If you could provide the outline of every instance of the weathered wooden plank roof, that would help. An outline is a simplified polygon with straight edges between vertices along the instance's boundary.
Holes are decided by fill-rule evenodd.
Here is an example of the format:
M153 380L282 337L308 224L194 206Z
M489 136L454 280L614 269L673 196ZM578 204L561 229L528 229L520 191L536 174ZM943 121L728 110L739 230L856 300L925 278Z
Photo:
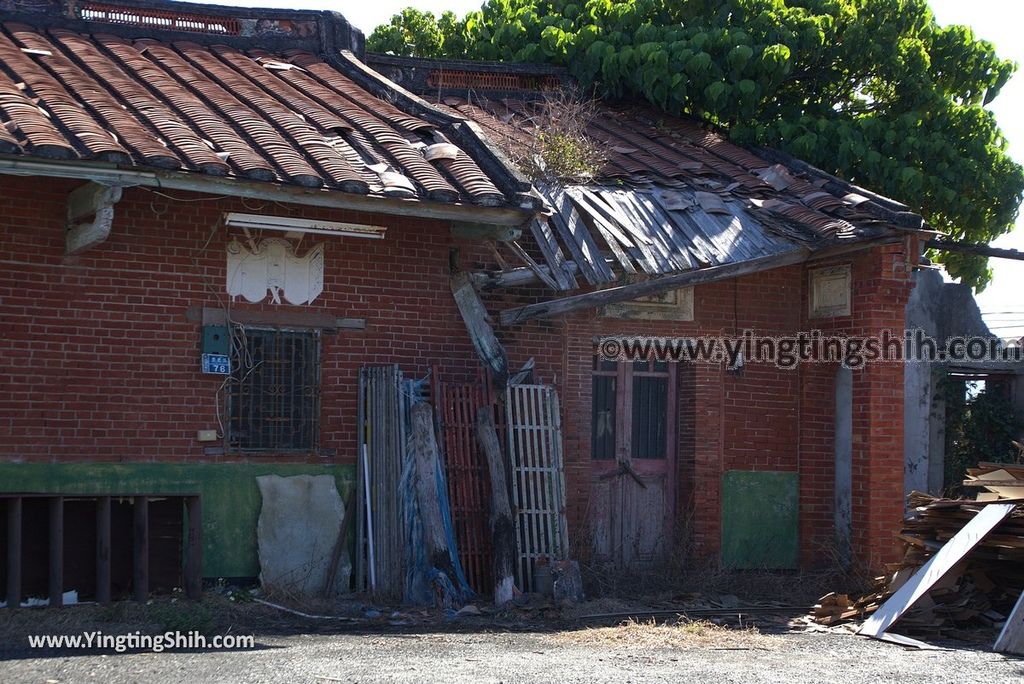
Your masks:
M538 219L533 233L549 235L541 252L562 290L571 290L577 287L564 255L570 255L589 284L598 285L616 281L624 274L640 273L655 276L751 260L792 250L798 244L809 246L820 242L820 238L809 231L801 236L797 228L773 229L775 221L769 217L757 217L739 202L729 200L713 212L704 210L693 197L695 191L678 188L624 188L615 186L585 185L556 189L546 185L539 190L552 209L547 219ZM581 219L574 233L567 230L563 212L554 211L557 201L570 201L574 213ZM555 224L559 229L542 228L545 222ZM588 251L583 248L587 244L595 246Z

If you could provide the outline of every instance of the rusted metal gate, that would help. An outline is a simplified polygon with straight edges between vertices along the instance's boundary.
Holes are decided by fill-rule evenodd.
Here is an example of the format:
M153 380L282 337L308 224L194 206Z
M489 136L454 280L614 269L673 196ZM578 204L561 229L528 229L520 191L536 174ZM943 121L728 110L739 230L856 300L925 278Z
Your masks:
M477 593L490 594L493 584L491 535L488 526L491 496L487 465L476 438L475 425L478 410L484 407L493 411L493 392L483 383L462 384L439 382L435 388L443 431L445 463L453 524L460 560L470 586Z
M564 559L569 552L565 514L565 493L559 405L557 393L551 385L511 385L506 392L506 425L508 452L511 465L511 473L518 553L515 582L526 591L535 591L533 571L536 561L543 558L552 561Z

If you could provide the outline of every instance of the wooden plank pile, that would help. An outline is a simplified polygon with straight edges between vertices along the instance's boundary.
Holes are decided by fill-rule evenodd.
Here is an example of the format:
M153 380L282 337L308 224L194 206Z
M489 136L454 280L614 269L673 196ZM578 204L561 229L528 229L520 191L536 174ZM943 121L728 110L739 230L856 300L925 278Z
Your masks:
M979 488L976 498L977 501L991 501L1020 499L1024 500L1024 465L1016 465L982 462L975 468L967 468L967 479L964 480L963 485L970 488Z
M932 636L951 636L959 629L982 626L1002 627L1024 588L1024 499L1020 504L951 569L940 577L927 593L914 603L899 619L899 631ZM939 499L916 491L908 496L909 510L899 537L906 544L902 562L889 566L887 574L876 578L870 591L856 600L847 595L832 593L822 597L811 613L815 621L828 626L851 620L862 620L871 615L990 502L989 501ZM996 471L1000 488L1018 486L1004 483L1009 479L1019 479L1024 488L1024 467L981 465L971 477L977 478ZM1000 503L1015 503L1009 497L998 499Z

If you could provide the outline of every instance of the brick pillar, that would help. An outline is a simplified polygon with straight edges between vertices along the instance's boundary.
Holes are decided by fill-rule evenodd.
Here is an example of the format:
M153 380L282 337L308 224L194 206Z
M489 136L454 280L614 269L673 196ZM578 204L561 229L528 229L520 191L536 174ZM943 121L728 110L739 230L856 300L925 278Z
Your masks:
M872 362L853 372L853 406L852 491L853 507L852 554L855 563L877 571L886 563L898 560L899 546L895 537L901 526L904 511L903 490L904 457L903 428L904 370L900 362ZM905 326L905 307L912 285L904 245L891 245L866 251L855 259L853 269L853 332L863 336L879 336L886 330L901 336Z
M724 370L721 364L697 363L694 368L695 376L693 478L693 542L696 554L701 557L717 557L721 546L721 483L723 468L723 430Z

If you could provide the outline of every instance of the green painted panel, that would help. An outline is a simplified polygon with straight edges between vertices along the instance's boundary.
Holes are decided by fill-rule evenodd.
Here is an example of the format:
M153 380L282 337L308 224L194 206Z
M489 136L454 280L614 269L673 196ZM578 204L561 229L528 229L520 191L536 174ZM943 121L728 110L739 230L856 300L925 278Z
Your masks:
M260 507L260 496L256 476L275 474L280 476L329 474L335 476L339 492L345 499L355 479L355 468L351 465L286 464L276 463L188 464L144 463L78 463L74 464L0 463L0 492L57 492L75 494L124 493L178 494L199 492L203 502L203 574L207 577L252 577L258 575L256 528Z
M722 562L726 567L736 569L797 569L799 561L799 499L798 474L793 472L748 471L727 471L723 476L722 501Z

